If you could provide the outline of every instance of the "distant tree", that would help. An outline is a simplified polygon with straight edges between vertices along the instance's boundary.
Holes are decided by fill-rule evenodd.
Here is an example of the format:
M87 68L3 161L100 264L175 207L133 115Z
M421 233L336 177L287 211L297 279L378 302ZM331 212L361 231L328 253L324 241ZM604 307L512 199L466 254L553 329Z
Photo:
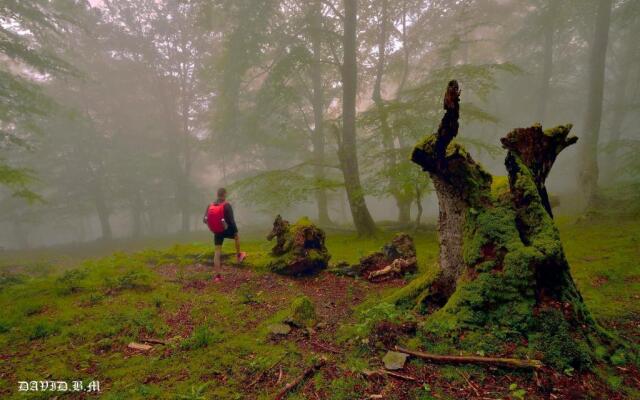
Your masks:
M77 8L74 2L52 2L43 0L25 1L7 0L0 4L0 150L13 149L14 152L27 149L31 140L31 135L40 132L38 121L52 112L53 104L50 98L43 96L41 83L52 76L73 73L73 67L60 57L59 53L64 41L64 33L66 28L72 21ZM16 167L8 164L5 157L0 156L0 184L9 188L15 196L33 200L39 197L27 187L34 179L34 175L29 169Z
M192 200L194 190L192 179L197 132L204 129L206 123L199 116L206 114L210 101L211 93L205 89L200 68L210 58L214 40L212 32L207 32L197 24L201 7L197 1L165 0L161 1L145 0L134 2L124 2L105 0L107 12L104 18L109 22L121 28L121 43L114 50L123 57L134 57L146 66L154 82L151 94L163 112L161 116L164 120L164 132L167 138L166 161L172 165L170 176L174 183L174 199L180 215L182 232L191 229L191 217L199 208Z
M613 0L597 0L597 9L595 17L595 25L592 39L590 43L590 49L588 69L588 87L587 108L585 112L584 132L584 142L581 148L581 162L579 174L580 185L588 206L594 206L599 177L598 154L598 146L602 117L603 99L605 76L605 63L608 44L610 22Z

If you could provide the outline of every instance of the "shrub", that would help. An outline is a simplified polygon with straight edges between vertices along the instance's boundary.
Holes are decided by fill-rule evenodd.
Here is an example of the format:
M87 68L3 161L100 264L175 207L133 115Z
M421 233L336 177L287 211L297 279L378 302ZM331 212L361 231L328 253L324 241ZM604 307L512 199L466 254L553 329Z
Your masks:
M144 289L149 287L148 283L149 277L148 275L138 271L133 270L115 278L107 277L105 280L105 285L109 292L116 292L129 289L129 290L138 289Z
M64 274L57 278L56 282L58 286L58 292L63 295L68 295L79 291L83 288L80 283L87 275L86 271L78 269L73 269L65 272Z
M206 347L211 344L216 343L221 341L221 333L212 331L206 326L202 325L197 327L194 331L191 336L182 342L181 348L185 350L192 350Z
M28 333L29 340L43 339L47 337L55 335L59 333L59 327L53 323L47 322L40 322L31 327Z

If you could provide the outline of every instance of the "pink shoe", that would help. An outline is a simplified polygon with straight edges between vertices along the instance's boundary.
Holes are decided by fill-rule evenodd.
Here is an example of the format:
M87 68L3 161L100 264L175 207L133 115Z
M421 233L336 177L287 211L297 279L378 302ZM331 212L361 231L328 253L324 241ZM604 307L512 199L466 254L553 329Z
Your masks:
M246 252L241 252L237 255L237 259L238 263L240 263L245 259L247 255Z
M219 274L218 274L213 278L213 282L216 283L218 283L222 281L223 280L221 275Z

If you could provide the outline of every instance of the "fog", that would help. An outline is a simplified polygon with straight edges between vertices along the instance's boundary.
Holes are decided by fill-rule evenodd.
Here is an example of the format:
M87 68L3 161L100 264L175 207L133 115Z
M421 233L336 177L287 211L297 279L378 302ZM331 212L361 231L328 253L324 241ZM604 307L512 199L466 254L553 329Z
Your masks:
M436 221L437 199L427 174L409 160L412 148L423 136L436 130L442 114L442 95L449 79L457 79L462 90L459 142L493 175L505 175L503 151L498 140L512 129L541 123L544 129L569 122L580 141L562 154L546 184L559 213L586 213L598 208L637 208L640 189L640 73L640 2L633 0L396 0L211 0L91 0L0 4L0 248L30 248L75 243L186 234L207 229L201 218L219 187L227 187L240 231L266 232L277 213L291 220L304 214L323 225L371 234L371 224L411 228Z

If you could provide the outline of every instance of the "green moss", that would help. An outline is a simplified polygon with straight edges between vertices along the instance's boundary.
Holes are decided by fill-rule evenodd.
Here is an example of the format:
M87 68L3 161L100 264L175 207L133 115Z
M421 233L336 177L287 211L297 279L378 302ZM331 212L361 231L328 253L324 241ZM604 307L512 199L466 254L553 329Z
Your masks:
M592 361L590 351L584 338L580 337L576 337L576 330L571 327L561 312L555 309L542 310L536 317L534 326L535 333L531 335L530 347L536 352L543 354L543 361L548 365L550 365L562 371L570 368L574 368L579 370L587 368L591 365Z
M324 233L311 222L307 217L303 217L294 224L290 226L289 230L285 235L284 254L276 256L271 255L266 264L266 268L272 272L287 275L299 275L303 274L316 273L326 268L331 257L324 244ZM316 247L305 248L306 244L305 233L310 229L318 229L317 234L321 236L322 243L316 243Z
M470 204L479 204L486 199L490 197L490 189L492 181L492 176L483 169L480 165L475 163L465 148L459 143L452 141L447 147L445 156L446 160L446 176L448 182L454 190L459 190L458 195ZM414 158L419 153L420 164L426 171L432 171L439 167L440 162L437 159L436 144L437 134L433 134L428 136L422 141L417 144L414 149Z
M315 324L317 319L314 305L307 296L301 296L294 299L291 304L289 316L286 318L287 322L299 327L311 327Z

